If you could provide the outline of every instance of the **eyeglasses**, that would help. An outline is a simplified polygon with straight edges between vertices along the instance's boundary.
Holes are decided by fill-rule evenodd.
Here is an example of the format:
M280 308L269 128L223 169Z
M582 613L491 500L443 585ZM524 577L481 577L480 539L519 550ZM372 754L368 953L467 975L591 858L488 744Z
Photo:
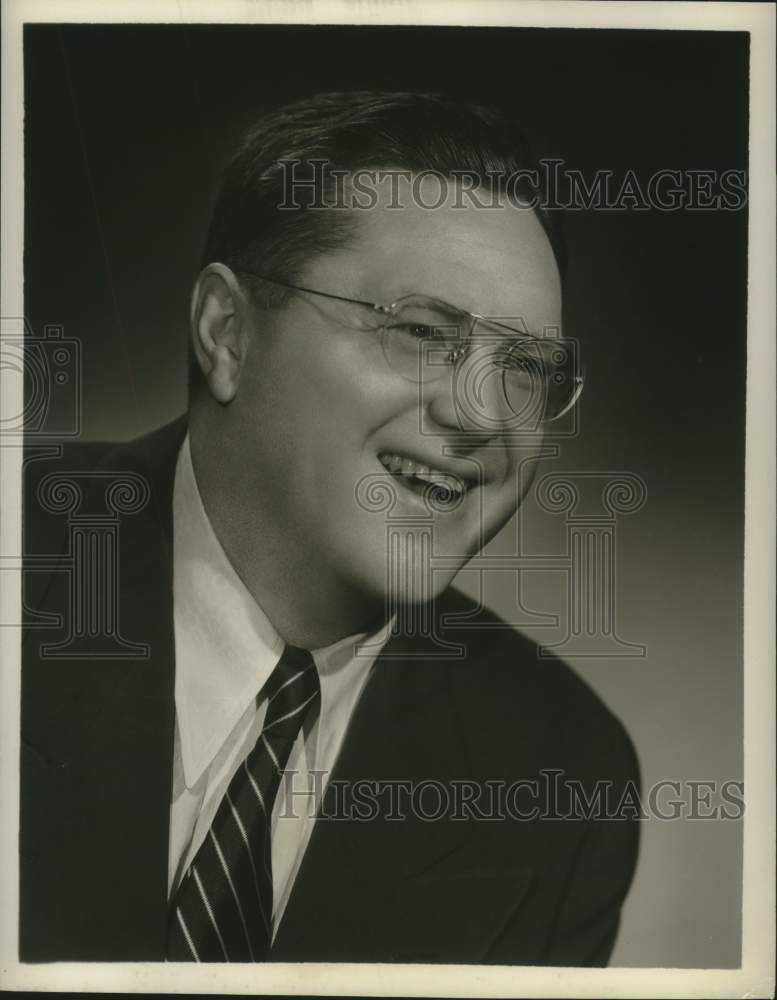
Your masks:
M432 382L467 357L478 376L469 384L482 387L484 378L498 374L502 396L512 412L521 422L548 423L568 413L579 397L585 380L579 372L574 342L560 338L541 338L478 314L467 312L440 300L417 294L407 295L388 305L348 297L292 284L241 269L241 274L252 275L266 282L295 291L361 307L370 311L356 328L380 332L384 356L389 366L406 379L418 383Z

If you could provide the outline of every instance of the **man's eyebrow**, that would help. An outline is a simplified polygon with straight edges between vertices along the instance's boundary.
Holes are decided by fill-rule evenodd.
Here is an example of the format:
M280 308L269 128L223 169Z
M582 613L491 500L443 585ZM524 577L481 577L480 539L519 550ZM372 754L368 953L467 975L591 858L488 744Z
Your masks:
M528 329L528 325L519 312L514 315L501 312L486 312L468 309L440 295L423 289L418 286L409 286L403 284L384 294L378 294L376 298L370 293L361 293L350 284L350 290L336 293L366 305L390 306L404 298L415 295L428 299L443 306L452 311L474 318L475 320L482 319L494 324L504 330L506 336L510 334L520 337L539 337L538 333Z
M414 290L399 294L385 302L377 301L377 305L390 305L404 297L415 294L422 296L442 305L455 312L460 313L475 320L484 320L498 327L503 331L506 338L511 336L538 339L542 336L537 332L529 329L525 320L519 315L512 316L501 313L476 312L455 304L444 298L423 292Z
M442 296L437 293L427 291L417 286L403 286L398 289L370 301L374 301L376 305L389 306L411 296L427 299L448 309L453 312L469 315L473 315L470 311Z

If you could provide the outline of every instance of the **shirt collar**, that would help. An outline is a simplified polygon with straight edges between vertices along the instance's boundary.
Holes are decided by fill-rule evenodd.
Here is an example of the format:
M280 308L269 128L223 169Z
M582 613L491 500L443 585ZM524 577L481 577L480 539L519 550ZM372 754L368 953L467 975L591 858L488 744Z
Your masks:
M173 493L174 529L174 591L176 658L175 697L184 776L188 788L195 784L269 676L281 656L283 642L234 569L215 534L201 500L194 473L188 434L179 453Z
M173 497L174 527L174 611L176 656L175 701L185 785L190 788L199 780L280 659L284 642L236 572L217 538L202 503L192 463L188 434L181 447L176 468ZM371 635L364 633L344 638L327 647L312 651L322 684L322 711L346 723L369 669L389 635L390 621Z

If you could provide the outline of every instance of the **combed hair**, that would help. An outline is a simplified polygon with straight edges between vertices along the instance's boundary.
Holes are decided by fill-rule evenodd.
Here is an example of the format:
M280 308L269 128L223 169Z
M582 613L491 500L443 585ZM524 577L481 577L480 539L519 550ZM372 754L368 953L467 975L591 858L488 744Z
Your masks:
M498 110L448 100L437 94L362 91L320 94L266 113L246 131L224 174L202 256L202 266L218 261L238 272L258 272L270 278L293 282L311 257L343 247L352 233L354 212L310 210L310 203L334 198L331 171L401 169L416 173L429 170L448 177L465 173L474 179L474 186L492 189L495 182L523 171L515 192L527 205L538 199L535 211L549 239L562 275L567 255L557 221L542 206L542 191L535 189L525 174L537 168L520 128L509 116ZM298 209L279 209L285 195L286 161L298 161L295 177L317 178L331 190L309 191ZM189 378L190 396L204 383L203 375L190 348ZM328 170L315 172L314 161L325 161Z

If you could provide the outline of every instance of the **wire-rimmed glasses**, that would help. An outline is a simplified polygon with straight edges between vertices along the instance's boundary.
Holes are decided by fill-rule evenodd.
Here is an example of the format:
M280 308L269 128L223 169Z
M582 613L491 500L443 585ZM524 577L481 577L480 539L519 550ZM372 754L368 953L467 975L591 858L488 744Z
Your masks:
M568 413L579 397L585 380L579 371L574 342L559 337L539 337L497 320L463 310L441 300L418 294L407 295L388 305L348 297L289 283L254 272L242 271L269 283L300 292L369 309L358 328L380 332L383 352L389 367L410 381L424 383L435 380L467 358L469 369L479 374L481 380L498 373L502 395L513 415L532 423L548 423Z

